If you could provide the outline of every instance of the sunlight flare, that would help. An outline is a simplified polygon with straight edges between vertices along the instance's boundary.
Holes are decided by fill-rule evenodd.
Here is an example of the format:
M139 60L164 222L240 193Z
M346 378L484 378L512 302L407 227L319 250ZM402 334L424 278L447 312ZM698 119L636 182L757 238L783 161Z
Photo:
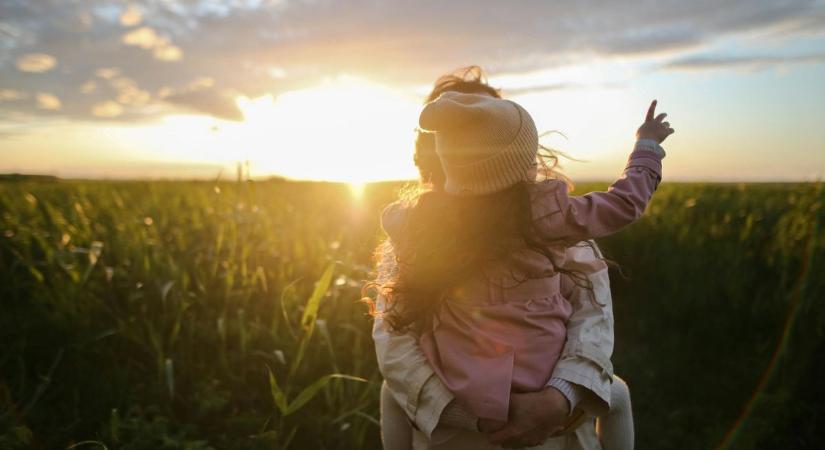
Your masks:
M409 178L415 176L412 160L413 131L420 105L416 100L390 88L359 78L344 76L328 81L317 87L287 92L277 97L268 96L252 99L242 97L237 100L238 107L244 112L245 122L232 127L225 127L224 131L236 145L235 150L245 154L251 165L253 174L282 173L296 178L319 179L357 183L390 178Z
M367 183L363 182L350 182L346 184L351 194L355 200L360 200L363 198Z

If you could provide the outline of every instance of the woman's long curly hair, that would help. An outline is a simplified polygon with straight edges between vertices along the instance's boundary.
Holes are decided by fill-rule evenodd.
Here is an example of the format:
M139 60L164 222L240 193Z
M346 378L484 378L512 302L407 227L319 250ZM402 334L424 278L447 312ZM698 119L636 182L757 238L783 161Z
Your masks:
M419 131L415 151L415 162L421 175L422 186L402 192L402 202L406 203L408 213L399 234L391 244L387 240L379 246L375 254L378 271L376 280L366 284L363 290L376 289L386 302L380 313L373 301L365 296L373 314L385 318L394 332L421 331L429 326L440 305L448 299L451 290L460 282L484 272L493 263L505 263L517 253L530 250L545 256L557 272L570 275L576 283L592 290L592 284L583 274L556 266L550 246L558 243L543 241L535 229L528 186L533 181L524 181L502 191L483 196L459 197L446 193L443 188L445 177L436 153L433 135ZM481 69L475 65L438 78L426 102L432 101L444 92L482 93L501 98L500 92L488 85ZM573 188L568 179L559 173L557 152L541 145L538 154L538 173L541 178L563 179ZM512 274L517 283L543 274Z

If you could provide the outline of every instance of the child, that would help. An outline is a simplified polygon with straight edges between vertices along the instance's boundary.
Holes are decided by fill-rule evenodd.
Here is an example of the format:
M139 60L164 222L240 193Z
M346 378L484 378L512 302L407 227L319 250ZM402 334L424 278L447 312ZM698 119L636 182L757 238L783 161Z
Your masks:
M565 341L565 322L571 310L563 294L561 274L583 281L582 274L565 268L565 248L579 241L611 234L639 218L659 181L663 150L657 145L673 131L662 115L654 119L655 101L651 106L624 175L607 192L569 198L566 184L558 179L535 182L538 141L536 129L528 113L515 103L482 95L447 92L426 106L420 117L421 128L435 132L436 149L446 174L445 193L428 192L421 195L413 205L396 203L386 209L381 221L397 253L398 271L394 279L381 286L389 306L383 313L393 329L400 332L411 329L421 332L420 345L436 373L464 407L477 416L482 430L493 430L506 422L510 392L533 392L545 386Z

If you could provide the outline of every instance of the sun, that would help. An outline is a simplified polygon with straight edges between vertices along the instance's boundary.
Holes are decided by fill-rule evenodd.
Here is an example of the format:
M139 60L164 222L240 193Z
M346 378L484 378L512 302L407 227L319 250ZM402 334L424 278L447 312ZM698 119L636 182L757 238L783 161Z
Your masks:
M359 78L343 76L325 82L316 87L286 92L276 97L270 95L254 99L242 97L237 100L238 107L244 112L245 120L231 131L236 151L249 161L254 175L278 174L293 178L349 182L363 190L363 183L378 180L412 178L415 174L412 162L413 133L420 107L415 98L402 92Z
M365 182L348 182L347 185L351 195L354 199L359 200L363 198L367 183Z

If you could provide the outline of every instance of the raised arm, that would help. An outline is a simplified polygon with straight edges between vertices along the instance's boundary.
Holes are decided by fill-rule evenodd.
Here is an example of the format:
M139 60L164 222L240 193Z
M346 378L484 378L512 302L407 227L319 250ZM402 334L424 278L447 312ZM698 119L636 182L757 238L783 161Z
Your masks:
M664 122L665 114L654 117L656 101L649 108L646 119L637 132L637 141L621 177L610 186L606 192L595 192L580 196L569 196L565 182L558 180L548 180L532 186L533 217L541 234L549 240L559 240L570 244L615 233L636 220L641 216L661 180L662 168L661 160L666 154L659 144L673 131L668 122Z
M661 156L645 142L639 141L630 156L626 167L621 177L610 186L606 192L595 192L580 196L569 196L565 182L558 180L548 180L534 186L532 199L535 223L543 237L549 240L557 240L571 244L579 241L601 237L617 232L638 219L644 211L661 179Z

